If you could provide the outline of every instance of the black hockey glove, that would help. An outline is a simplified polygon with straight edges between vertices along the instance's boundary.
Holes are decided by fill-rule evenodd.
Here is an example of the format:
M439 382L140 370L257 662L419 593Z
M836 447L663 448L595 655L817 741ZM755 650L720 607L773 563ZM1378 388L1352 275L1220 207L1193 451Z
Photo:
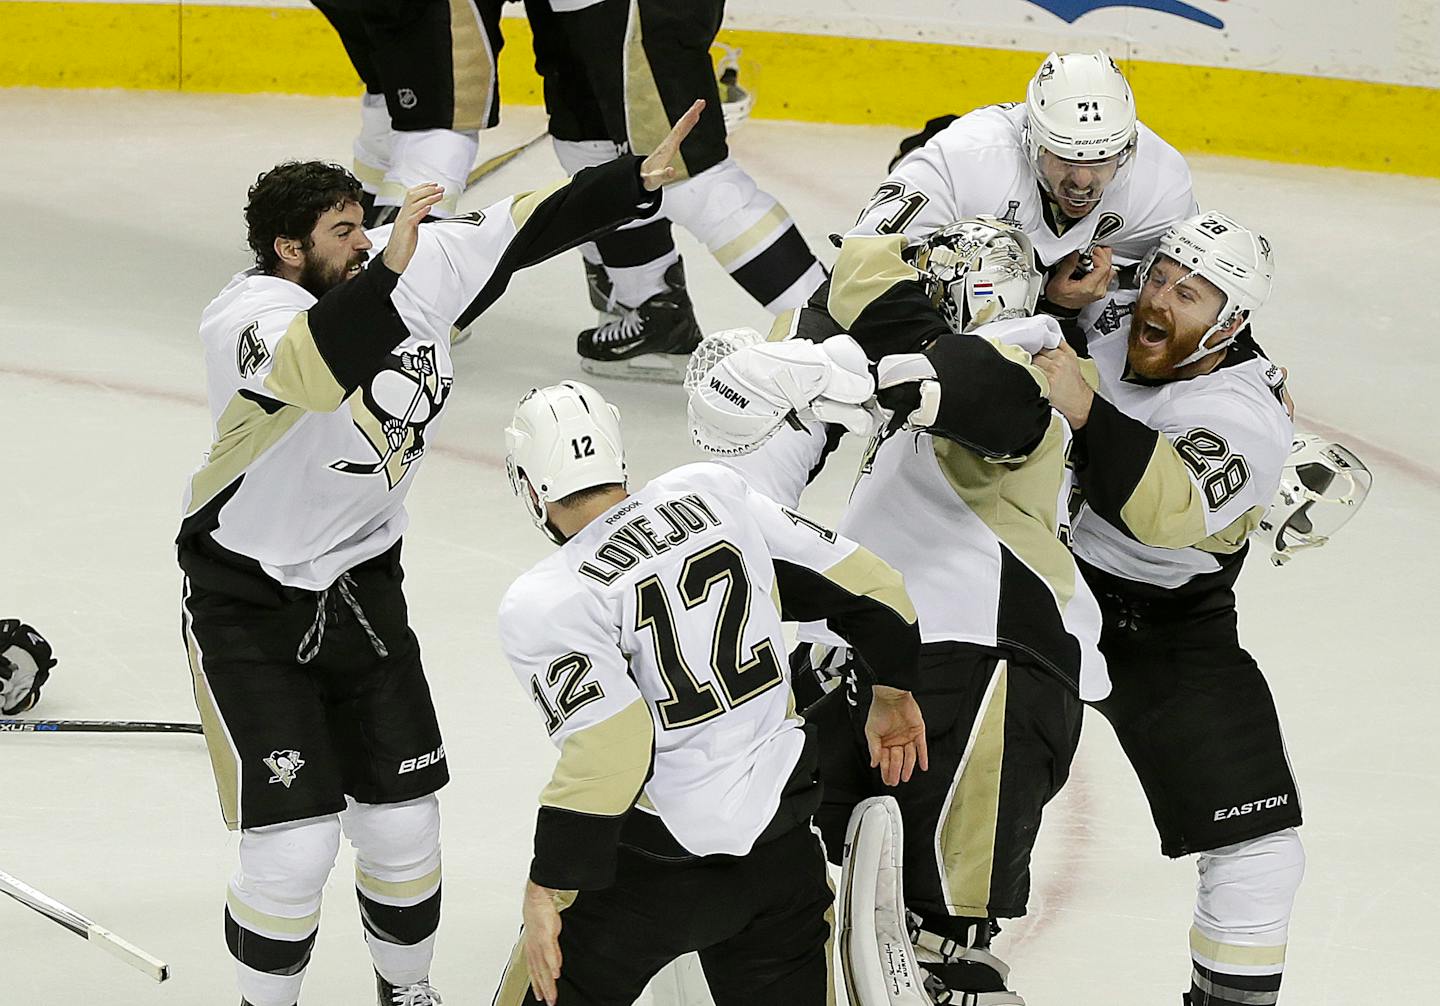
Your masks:
M50 669L56 665L50 644L34 629L16 619L2 619L0 623L0 712L7 716L27 711L35 706L39 699L41 688L50 677Z

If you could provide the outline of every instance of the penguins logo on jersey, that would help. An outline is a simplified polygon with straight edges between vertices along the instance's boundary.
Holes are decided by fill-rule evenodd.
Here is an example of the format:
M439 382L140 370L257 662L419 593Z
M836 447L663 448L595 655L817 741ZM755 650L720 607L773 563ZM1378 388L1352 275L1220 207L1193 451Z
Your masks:
M426 448L425 429L443 407L453 382L452 378L438 375L434 346L422 345L414 351L392 354L386 365L359 394L351 396L350 407L355 425L374 451L375 461L338 460L330 468L347 474L372 475L384 472L391 489L404 478L411 463L423 455Z
M304 766L305 762L297 749L272 751L270 756L261 760L273 773L268 782L272 784L278 782L288 789L293 783L299 770Z

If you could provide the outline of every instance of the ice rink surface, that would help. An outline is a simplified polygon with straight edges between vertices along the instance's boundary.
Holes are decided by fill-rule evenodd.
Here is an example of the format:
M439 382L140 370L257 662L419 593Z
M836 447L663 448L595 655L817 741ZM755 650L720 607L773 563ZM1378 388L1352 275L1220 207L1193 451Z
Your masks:
M247 260L241 212L247 184L279 158L319 156L348 161L357 103L347 100L24 90L0 92L3 180L0 190L0 414L6 474L0 517L0 615L28 619L51 639L60 662L36 716L194 720L187 666L179 636L179 574L171 553L182 488L210 439L196 326L201 308ZM1266 232L1278 252L1277 290L1256 327L1261 342L1290 372L1301 427L1330 434L1358 451L1376 475L1368 505L1329 547L1275 570L1256 552L1240 582L1241 634L1273 685L1304 800L1308 872L1296 905L1282 1002L1298 1006L1429 1001L1440 985L1436 820L1440 817L1440 664L1434 634L1440 614L1440 449L1435 448L1438 308L1433 228L1440 219L1440 181L1194 157L1198 199ZM554 757L537 715L498 654L494 612L507 583L550 548L511 496L503 473L503 423L528 387L579 375L574 334L592 322L576 252L520 275L456 355L456 395L409 501L413 521L405 552L408 598L442 719L453 781L444 791L445 907L433 977L448 1004L488 1003L515 935L536 802ZM221 937L221 905L236 841L223 827L200 737L0 734L0 866L172 963L174 979L160 987L6 898L0 900L0 1003L234 1004L232 968ZM1071 783L1050 808L1037 850L1030 917L1007 927L998 944L1030 1006L1175 1004L1186 985L1194 864L1163 860L1140 791L1104 720L1090 713ZM751 121L732 141L740 162L788 207L823 260L834 259L824 235L847 227L879 179L902 130ZM332 877L303 1003L373 1003L371 969L361 940L347 849ZM597 382L625 414L631 470L637 483L693 457L678 387ZM686 235L679 235L702 328L764 323L766 317ZM491 176L461 204L471 209L562 174L544 145ZM484 140L483 157L529 138L542 124L536 109L517 108ZM838 461L805 499L810 513L835 519L849 478Z

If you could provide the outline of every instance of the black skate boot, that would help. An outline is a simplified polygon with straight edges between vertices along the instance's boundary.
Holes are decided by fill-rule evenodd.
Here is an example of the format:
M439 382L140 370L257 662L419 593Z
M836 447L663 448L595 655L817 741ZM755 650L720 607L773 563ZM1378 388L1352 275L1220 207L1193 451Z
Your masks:
M412 984L401 986L395 986L382 977L377 970L376 974L378 1006L440 1006L442 1000L439 994L431 985L428 978Z
M620 313L617 319L579 333L577 344L582 369L587 373L619 379L674 383L682 382L689 355L702 338L685 285L683 263L677 261L663 276L668 288L633 308L615 304Z

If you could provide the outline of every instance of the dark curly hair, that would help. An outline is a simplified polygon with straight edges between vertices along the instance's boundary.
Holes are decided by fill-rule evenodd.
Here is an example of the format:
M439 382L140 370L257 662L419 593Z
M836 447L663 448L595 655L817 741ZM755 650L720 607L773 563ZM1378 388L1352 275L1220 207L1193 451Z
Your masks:
M286 161L259 175L249 190L245 211L248 244L255 256L256 265L263 273L273 273L279 261L274 246L276 238L282 236L301 240L307 244L318 220L327 210L360 201L362 190L359 181L346 169L336 164L320 161Z

